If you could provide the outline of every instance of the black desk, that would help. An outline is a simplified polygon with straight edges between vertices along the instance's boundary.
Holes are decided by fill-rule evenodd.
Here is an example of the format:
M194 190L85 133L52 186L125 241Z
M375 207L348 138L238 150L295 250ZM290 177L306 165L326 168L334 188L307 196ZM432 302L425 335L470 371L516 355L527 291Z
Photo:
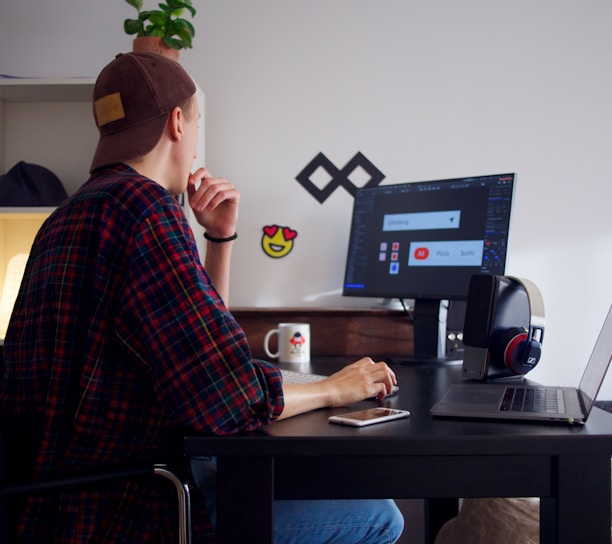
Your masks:
M220 542L271 542L272 499L361 498L426 498L433 514L446 497L541 497L541 543L610 542L611 492L612 415L595 408L584 428L550 424L474 421L433 418L428 410L443 394L451 383L460 380L460 363L447 366L422 365L394 367L400 384L400 394L386 402L393 407L410 409L411 418L358 429L328 424L327 417L333 413L346 412L346 408L321 410L269 425L261 431L228 437L202 436L186 437L185 455L218 455L218 529ZM312 364L312 370L327 374L347 361L329 359ZM365 401L351 407L371 407L374 401ZM436 534L432 531L427 534L432 541Z

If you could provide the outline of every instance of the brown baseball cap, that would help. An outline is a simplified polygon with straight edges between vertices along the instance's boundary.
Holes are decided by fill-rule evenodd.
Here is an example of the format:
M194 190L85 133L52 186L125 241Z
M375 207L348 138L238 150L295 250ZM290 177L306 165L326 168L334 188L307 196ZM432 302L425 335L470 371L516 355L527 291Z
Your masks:
M140 52L132 52L119 55L101 71L94 86L93 97L93 113L100 135L97 147L90 167L90 172L101 166L134 159L151 151L160 139L169 114L173 108L181 105L196 93L196 87L192 79L179 63L156 53Z

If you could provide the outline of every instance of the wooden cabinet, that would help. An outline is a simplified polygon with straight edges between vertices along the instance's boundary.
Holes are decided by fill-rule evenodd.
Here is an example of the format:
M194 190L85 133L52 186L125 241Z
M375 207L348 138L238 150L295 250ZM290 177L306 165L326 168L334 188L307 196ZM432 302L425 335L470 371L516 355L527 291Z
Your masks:
M281 322L304 322L310 324L311 334L311 357L340 356L363 357L408 356L414 354L413 341L413 327L411 317L403 311L353 308L231 308L232 313L247 335L254 357L268 359L263 349L263 340L266 332Z

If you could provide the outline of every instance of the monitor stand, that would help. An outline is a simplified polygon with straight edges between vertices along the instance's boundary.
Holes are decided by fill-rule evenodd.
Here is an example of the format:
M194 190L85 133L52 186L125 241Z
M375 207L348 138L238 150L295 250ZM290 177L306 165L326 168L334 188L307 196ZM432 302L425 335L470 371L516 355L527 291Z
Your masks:
M446 355L446 315L449 303L447 300L435 299L416 299L413 311L414 341L414 356L391 357L386 360L390 363L397 364L446 363L457 360L457 354Z

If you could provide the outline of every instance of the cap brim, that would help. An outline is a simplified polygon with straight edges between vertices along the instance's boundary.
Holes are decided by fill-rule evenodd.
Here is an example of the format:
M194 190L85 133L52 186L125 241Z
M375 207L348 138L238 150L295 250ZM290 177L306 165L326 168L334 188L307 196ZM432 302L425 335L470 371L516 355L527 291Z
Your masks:
M145 155L153 149L160 139L168 118L168 113L161 116L125 130L110 134L100 136L90 168L90 173L102 166L133 160Z

